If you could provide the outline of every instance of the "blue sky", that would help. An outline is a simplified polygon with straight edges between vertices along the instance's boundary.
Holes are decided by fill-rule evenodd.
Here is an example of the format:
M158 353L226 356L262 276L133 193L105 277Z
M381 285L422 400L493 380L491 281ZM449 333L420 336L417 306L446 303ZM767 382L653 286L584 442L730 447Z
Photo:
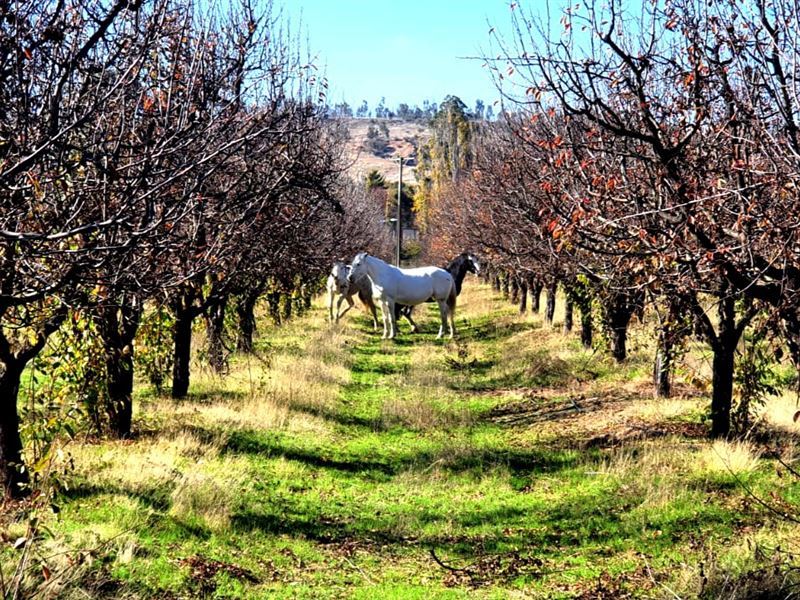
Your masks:
M488 73L479 60L465 60L458 57L479 55L481 49L490 49L489 23L503 30L510 21L508 0L284 0L284 6L295 27L302 16L302 29L307 32L310 47L318 56L318 64L325 69L330 85L329 102L333 104L345 100L355 109L365 98L372 110L383 95L386 99L386 107L394 109L400 101L420 105L426 99L439 103L448 94L458 95L471 109L479 97L488 105L499 97Z

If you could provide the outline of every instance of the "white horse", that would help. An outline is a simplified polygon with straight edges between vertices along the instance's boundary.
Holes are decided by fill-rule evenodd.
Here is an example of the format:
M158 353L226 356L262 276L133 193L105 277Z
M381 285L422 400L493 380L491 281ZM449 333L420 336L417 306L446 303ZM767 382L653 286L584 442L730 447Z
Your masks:
M443 336L445 327L449 318L449 329L451 339L455 333L454 316L457 295L455 283L451 274L445 270L437 267L424 267L409 269L402 269L389 265L383 261L366 253L360 253L354 258L348 278L351 282L365 274L371 282L373 299L380 303L384 328L383 338L395 338L397 329L395 307L396 303L412 306L423 303L429 299L435 300L439 304L441 324L437 339Z
M377 309L372 298L371 283L367 277L362 277L352 282L348 278L351 267L342 262L335 262L326 282L328 297L329 318L331 322L338 323L339 319L355 305L353 296L357 294L364 305L370 310L373 320L373 329L377 332ZM349 305L340 313L342 303L346 300ZM339 296L336 305L336 315L334 316L333 307L337 295Z

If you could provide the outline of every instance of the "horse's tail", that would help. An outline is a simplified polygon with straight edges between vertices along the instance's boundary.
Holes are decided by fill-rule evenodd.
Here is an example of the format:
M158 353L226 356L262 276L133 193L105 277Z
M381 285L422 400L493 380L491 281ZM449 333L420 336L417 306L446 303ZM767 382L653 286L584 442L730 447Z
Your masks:
M375 310L375 304L373 298L371 294L366 292L362 287L358 287L358 295L359 299L365 306L371 310Z

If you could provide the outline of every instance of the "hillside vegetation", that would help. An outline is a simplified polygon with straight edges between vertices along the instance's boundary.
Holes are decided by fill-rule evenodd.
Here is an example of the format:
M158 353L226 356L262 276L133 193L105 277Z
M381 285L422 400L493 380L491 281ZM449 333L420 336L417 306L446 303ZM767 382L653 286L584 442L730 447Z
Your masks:
M351 162L349 172L356 179L363 180L364 176L372 170L376 170L389 182L395 182L399 179L398 157L408 158L414 156L417 147L430 137L430 128L421 121L409 122L391 119L347 119L346 123L350 136L347 146L347 156ZM384 136L386 141L385 151L378 153L373 152L368 145L368 131L370 126L378 128L384 123L388 131L388 136ZM404 167L403 182L411 184L417 183L413 166Z
M751 597L761 589L783 598L795 581L793 566L799 527L778 513L796 514L800 481L777 461L794 459L799 429L792 421L795 397L773 399L763 412L758 438L747 442L707 441L706 391L682 382L674 399L652 401L648 384L652 343L644 326L632 329L632 354L623 366L615 365L602 351L584 350L574 335L544 325L538 315L522 315L472 278L460 298L457 341L437 342L434 310L419 312L423 333L382 342L362 311L352 311L337 328L326 324L322 307L280 329L261 324L256 357L235 359L225 380L206 372L195 378L187 399L176 401L158 397L141 381L136 386L135 438L128 441L82 440L63 448L75 464L54 514L43 510L35 543L15 543L33 532L21 519L25 505L4 513L0 524L2 577L8 583L24 557L23 594L70 598L236 598L572 598ZM708 376L707 356L693 348L685 363L697 382Z

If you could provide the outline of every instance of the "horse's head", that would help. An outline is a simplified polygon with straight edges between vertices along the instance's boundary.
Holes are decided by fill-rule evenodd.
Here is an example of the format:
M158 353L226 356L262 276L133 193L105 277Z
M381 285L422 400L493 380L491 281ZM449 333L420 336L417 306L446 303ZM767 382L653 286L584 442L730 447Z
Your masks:
M480 264L478 259L472 254L467 254L467 266L468 270L476 275L480 275Z
M364 273L366 266L366 259L368 255L365 251L355 256L349 270L348 277L348 281L351 282L359 279Z
M337 283L340 288L346 285L348 281L349 268L344 262L338 261L334 263L331 272L331 274Z

